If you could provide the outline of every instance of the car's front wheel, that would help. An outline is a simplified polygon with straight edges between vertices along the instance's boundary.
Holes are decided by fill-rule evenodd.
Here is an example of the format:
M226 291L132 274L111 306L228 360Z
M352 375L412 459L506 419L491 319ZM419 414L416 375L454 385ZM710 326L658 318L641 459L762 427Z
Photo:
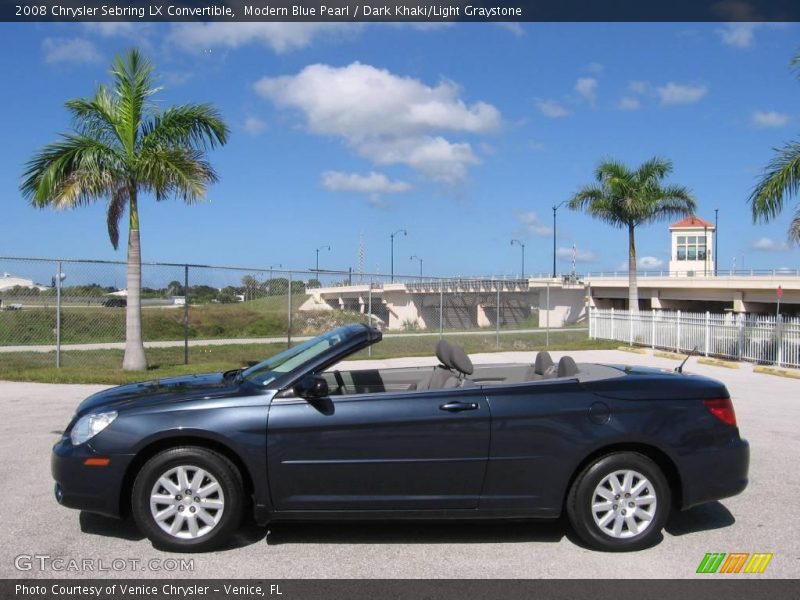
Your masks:
M670 508L670 488L661 470L649 457L633 452L619 452L603 456L587 466L576 478L567 500L567 512L571 525L579 537L593 548L610 551L629 551L642 549L650 546L659 538Z
M240 523L243 503L243 488L241 475L235 465L222 455L204 448L192 447L180 447L163 451L146 462L139 472L133 485L131 503L133 516L139 528L157 547L167 550L185 552L196 552L212 550L228 540Z

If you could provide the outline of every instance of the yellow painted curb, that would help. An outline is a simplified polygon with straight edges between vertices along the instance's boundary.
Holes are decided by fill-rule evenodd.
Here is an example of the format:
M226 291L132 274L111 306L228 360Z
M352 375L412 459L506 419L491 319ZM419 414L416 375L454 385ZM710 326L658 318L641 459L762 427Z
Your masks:
M697 358L697 363L727 368L732 369L737 369L741 366L739 363L704 357Z
M632 353L641 354L646 354L646 350L643 348L632 346L621 346L616 349L618 350Z
M682 360L686 358L686 354L683 355L670 352L658 351L654 351L653 356L656 357L675 360Z
M753 371L759 373L768 374L776 376L796 379L800 379L800 371L796 370L790 370L760 365L754 367Z

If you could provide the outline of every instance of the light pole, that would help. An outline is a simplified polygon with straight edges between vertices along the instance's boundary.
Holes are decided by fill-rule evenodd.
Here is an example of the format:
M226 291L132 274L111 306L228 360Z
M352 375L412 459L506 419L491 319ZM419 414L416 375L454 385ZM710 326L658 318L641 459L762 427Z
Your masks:
M316 249L316 266L315 271L319 276L319 252L324 249L330 252L331 248L329 245L324 245L317 248Z
M511 245L518 244L521 248L522 261L521 270L521 279L524 279L525 275L525 244L521 241L517 239L511 239Z
M556 278L557 274L556 269L556 222L557 210L566 203L569 201L565 200L557 204L552 206L553 214L553 262L552 277Z
M272 273L273 268L283 268L283 264L279 263L278 264L269 266L270 273L268 286L267 289L267 296L271 295L271 288L273 277L273 271Z
M404 229L399 229L390 234L391 257L390 260L390 281L393 282L394 270L394 239L397 234L402 233L405 237L409 233Z
M422 279L423 275L423 259L415 255L410 256L410 260L414 260L415 259L419 261L420 271L420 276Z
M715 207L715 226L714 233L713 254L712 254L714 262L714 275L717 276L717 267L718 245L718 215L719 209Z

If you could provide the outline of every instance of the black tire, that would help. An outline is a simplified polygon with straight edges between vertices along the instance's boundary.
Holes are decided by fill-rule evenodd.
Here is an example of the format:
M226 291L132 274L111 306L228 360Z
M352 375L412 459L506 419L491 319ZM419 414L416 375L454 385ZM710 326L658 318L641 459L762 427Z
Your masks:
M671 493L667 480L659 467L645 455L633 452L618 452L601 457L590 464L575 479L568 496L566 509L570 523L576 534L592 548L607 551L634 551L652 546L661 539L661 533L670 510ZM647 480L639 492L639 501L632 502L635 498L625 498L625 492L617 494L611 490L611 476L615 477L617 483L624 483L625 471L641 475ZM612 494L607 501L611 505L598 511L598 521L592 508L593 502L601 503L605 498L600 495L594 496L603 481L602 494ZM639 529L638 533L628 527L628 521L632 521L634 528ZM622 526L618 532L613 529L618 521ZM601 527L605 518L609 518L610 522ZM639 518L645 514L650 514L650 519ZM655 497L655 502L649 502L650 494ZM642 482L633 475L632 482ZM641 513L636 505L642 501Z
M180 552L203 552L215 549L226 542L237 529L241 521L244 500L242 477L236 466L224 456L204 448L187 446L168 449L156 455L147 461L138 473L133 486L131 500L132 514L139 529L159 549ZM224 506L215 525L208 525L196 518L197 523L202 527L209 527L208 531L196 537L179 537L179 535L190 536L188 523L183 525L177 536L162 529L151 512L151 494L156 484L162 476L179 467L186 467L188 473L197 473L192 469L202 469L218 483L221 493L212 495L211 499L218 501L222 498ZM196 505L186 505L180 511L186 514ZM218 511L211 509L203 514L216 516ZM191 503L191 499L181 497L185 503Z

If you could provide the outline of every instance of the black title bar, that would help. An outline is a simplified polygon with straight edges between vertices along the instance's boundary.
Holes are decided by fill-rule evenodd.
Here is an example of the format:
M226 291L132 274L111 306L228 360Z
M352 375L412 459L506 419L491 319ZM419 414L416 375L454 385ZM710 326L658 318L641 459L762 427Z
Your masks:
M785 22L800 21L800 0L498 0L494 2L462 0L445 1L399 0L394 2L347 0L198 0L191 1L151 0L0 0L0 20L10 22L92 22L107 21L156 22L160 21L243 22L383 22L400 21L433 22L756 22L764 21Z

